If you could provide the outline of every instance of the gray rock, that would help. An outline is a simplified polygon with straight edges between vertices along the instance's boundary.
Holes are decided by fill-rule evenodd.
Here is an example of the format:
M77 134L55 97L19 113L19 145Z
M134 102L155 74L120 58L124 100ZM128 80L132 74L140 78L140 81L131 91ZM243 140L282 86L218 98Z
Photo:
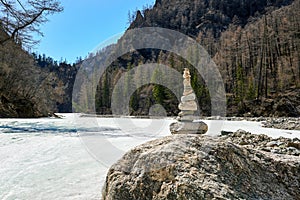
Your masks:
M208 131L208 127L206 123L199 121L201 122L176 122L171 124L170 127L171 134L204 134Z
M233 133L234 132L229 131L226 131L222 130L221 133L222 137L224 135L229 135Z
M242 129L238 129L236 132L236 133L241 135L246 134L252 134Z
M300 142L289 142L287 145L287 147L293 147L299 150L300 150Z
M196 99L196 95L193 93L191 94L190 94L186 96L182 96L181 98L181 102L194 101Z
M192 85L184 85L184 92L188 92L189 91L194 89L190 86Z
M184 111L179 112L178 116L181 117L187 115L194 115L195 111L188 111L182 110Z
M197 105L195 101L190 101L188 102L183 102L179 104L178 108L181 110L193 111L197 111Z
M276 145L276 147L281 145L284 143L276 141L272 141L270 142L269 142L265 145L268 147L275 147Z
M276 147L272 149L271 148L271 152L277 154L282 154L283 152L280 148Z
M184 88L186 89L184 89L185 91L183 93L184 97L185 96L192 94L194 91L191 89Z
M190 115L182 115L184 116L180 116L176 119L179 121L184 121L182 122L187 121L193 121L199 119L199 117L198 116Z
M270 153L246 148L227 141L226 137L219 137L215 138L203 135L174 135L146 143L133 149L124 155L117 163L112 166L108 172L105 185L103 189L103 200L122 200L126 199L145 200L163 200L188 199L192 200L211 199L246 199L253 200L260 199L264 200L275 199L299 199L300 193L300 157L285 155L286 154L278 155Z
M261 149L261 150L269 152L271 152L272 148L270 147L264 147L262 148Z
M295 142L300 143L300 139L298 138L293 138L293 142Z

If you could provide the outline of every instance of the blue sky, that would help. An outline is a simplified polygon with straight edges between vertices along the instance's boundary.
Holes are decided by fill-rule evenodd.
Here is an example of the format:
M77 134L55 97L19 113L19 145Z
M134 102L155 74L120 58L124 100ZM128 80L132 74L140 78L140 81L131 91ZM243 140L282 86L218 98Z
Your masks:
M128 27L128 10L133 11L137 8L142 9L144 5L153 5L155 0L75 0L61 0L64 10L62 13L56 14L48 17L49 21L41 26L41 30L44 34L44 37L40 37L40 42L32 51L47 55L59 61L61 58L65 59L70 63L75 61L77 57L81 56L83 58L100 44L110 38L125 31L126 27Z

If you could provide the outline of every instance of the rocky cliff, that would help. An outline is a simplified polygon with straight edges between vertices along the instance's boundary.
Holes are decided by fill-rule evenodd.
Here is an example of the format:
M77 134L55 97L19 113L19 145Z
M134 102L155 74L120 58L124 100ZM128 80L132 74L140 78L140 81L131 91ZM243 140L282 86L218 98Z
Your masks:
M103 190L103 199L108 200L138 199L142 200L153 199L191 199L195 200L204 199L263 199L267 200L272 199L300 199L300 159L299 154L294 156L272 151L261 150L255 147L266 145L270 148L275 148L277 141L278 145L285 144L289 141L283 138L281 144L276 140L272 142L268 141L273 139L263 135L253 135L240 131L220 137L199 136L191 135L174 135L146 143L133 149L127 153L115 164L110 169L107 175L105 186ZM291 141L292 143L299 144L299 140ZM299 152L299 146L296 146Z
M152 8L144 9L143 14L139 11L136 13L136 18L130 26L129 29L134 28L148 27L150 26L167 28L179 31L196 39L199 33L209 34L207 31L212 31L214 37L216 38L220 37L222 32L228 29L230 24L235 23L233 24L244 26L249 22L249 18L258 17L263 15L272 10L275 10L283 6L287 6L293 2L293 0L225 0L180 0L156 0L155 4Z

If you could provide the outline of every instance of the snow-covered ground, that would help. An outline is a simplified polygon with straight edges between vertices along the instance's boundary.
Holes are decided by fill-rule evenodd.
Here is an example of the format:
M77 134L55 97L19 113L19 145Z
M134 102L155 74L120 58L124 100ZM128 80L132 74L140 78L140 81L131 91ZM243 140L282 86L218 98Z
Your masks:
M0 200L31 199L33 200L38 199L100 199L102 186L105 180L105 176L110 165L118 159L127 151L135 146L144 142L165 136L170 134L168 126L175 120L169 119L145 119L123 118L107 118L79 117L79 114L64 114L64 119L0 119ZM215 135L219 134L221 130L232 131L243 129L252 133L261 134L266 134L273 137L277 137L282 136L290 138L300 137L300 131L289 131L283 130L262 128L259 122L237 121L205 121L209 126L209 135Z

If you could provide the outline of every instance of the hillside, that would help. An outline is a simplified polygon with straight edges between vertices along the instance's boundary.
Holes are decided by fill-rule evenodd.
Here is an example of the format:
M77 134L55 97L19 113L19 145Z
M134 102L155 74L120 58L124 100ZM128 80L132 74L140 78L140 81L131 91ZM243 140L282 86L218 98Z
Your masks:
M285 0L279 1L244 1L240 0L230 1L215 0L211 1L199 0L195 1L187 0L182 1L170 0L157 0L153 7L137 12L135 19L131 24L129 29L145 27L162 27L178 31L187 35L198 41L208 52L218 66L223 78L227 95L227 115L252 116L300 116L300 111L300 77L299 50L300 46L299 0L289 1ZM106 70L100 81L96 96L96 109L99 114L108 114L112 112L110 107L113 90L119 78L134 67L142 64L154 62L167 65L181 72L184 67L189 67L195 79L191 82L197 96L202 115L210 115L211 106L209 93L201 77L190 64L179 56L172 53L156 49L144 49L131 52L116 59ZM164 106L168 115L174 115L178 114L177 101L174 95L165 87L152 84L148 84L137 90L131 97L129 115L146 115L151 107L158 103ZM96 62L97 58L87 61L91 63ZM138 77L138 74L131 74L131 78ZM109 94L110 97L104 97L102 93ZM120 47L128 44L119 44Z
M228 29L230 24L235 24L243 27L248 23L250 18L259 17L272 10L291 4L292 0L230 0L197 0L193 1L189 0L185 0L181 1L177 0L157 0L152 9L147 9L143 11L143 15L138 11L135 21L130 25L129 29L141 27L153 26L158 27L167 28L181 32L194 38L201 37L203 34L206 35L212 34L216 38L220 37L222 32Z
M56 65L56 69L51 69L52 65L41 65L38 59L31 55L22 48L21 45L17 44L12 41L8 41L0 45L0 117L43 117L56 112L62 111L71 112L71 101L72 81L77 71L65 64ZM0 37L5 37L5 32L0 29ZM46 60L40 59L46 64L47 64Z

